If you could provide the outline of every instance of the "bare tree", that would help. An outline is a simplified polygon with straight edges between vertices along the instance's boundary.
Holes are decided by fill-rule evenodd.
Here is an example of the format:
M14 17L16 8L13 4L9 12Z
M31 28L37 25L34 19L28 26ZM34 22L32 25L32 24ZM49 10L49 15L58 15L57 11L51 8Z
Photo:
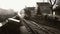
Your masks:
M53 13L53 8L56 3L56 0L49 0L49 1L51 5L51 7L50 7L52 11L52 15Z

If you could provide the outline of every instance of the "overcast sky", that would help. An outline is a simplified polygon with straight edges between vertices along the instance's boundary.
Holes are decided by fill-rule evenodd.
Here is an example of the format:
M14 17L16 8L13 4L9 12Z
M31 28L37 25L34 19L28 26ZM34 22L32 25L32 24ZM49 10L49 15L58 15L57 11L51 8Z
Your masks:
M25 8L26 5L27 7L30 6L28 7L36 6L36 2L43 2L43 0L0 0L0 8L7 9L13 9L17 11L19 11L24 8ZM47 0L44 1L46 2Z

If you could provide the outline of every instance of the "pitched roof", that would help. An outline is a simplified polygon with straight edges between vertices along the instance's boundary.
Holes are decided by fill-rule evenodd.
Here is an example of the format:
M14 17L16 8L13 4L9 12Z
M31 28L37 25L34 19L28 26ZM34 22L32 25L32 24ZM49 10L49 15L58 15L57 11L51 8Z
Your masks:
M50 3L46 2L37 2L37 5L44 6L42 5L46 6L50 6Z

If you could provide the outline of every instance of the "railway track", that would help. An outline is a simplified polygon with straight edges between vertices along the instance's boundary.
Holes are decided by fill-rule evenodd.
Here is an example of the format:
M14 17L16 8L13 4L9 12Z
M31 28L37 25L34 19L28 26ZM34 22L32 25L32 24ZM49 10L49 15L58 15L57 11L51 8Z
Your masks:
M57 29L45 26L39 25L37 23L30 21L32 22L24 20L25 21L25 25L29 27L27 28L31 29L29 30L35 34L60 34L59 30L57 30Z

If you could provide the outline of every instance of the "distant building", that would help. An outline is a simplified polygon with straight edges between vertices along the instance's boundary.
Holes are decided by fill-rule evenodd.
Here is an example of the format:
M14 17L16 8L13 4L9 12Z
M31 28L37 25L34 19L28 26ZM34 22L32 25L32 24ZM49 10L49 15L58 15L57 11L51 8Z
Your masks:
M60 5L60 0L56 0L56 4L59 5Z
M40 10L41 13L45 13L50 14L51 10L50 7L52 6L47 2L37 2L38 8L39 9L38 12L38 14Z
M35 7L26 7L25 9L29 11L27 12L31 11L31 15L33 18L33 15L36 15Z
M60 17L60 6L57 6L54 10L56 15L59 15Z

